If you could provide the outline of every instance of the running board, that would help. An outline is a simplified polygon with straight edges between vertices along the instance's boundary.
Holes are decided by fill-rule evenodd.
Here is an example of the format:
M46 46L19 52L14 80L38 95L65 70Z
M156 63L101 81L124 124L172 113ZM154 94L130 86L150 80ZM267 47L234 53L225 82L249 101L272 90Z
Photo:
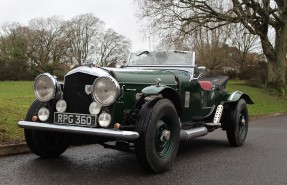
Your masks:
M199 128L194 128L187 130L181 130L180 135L180 139L183 140L187 140L202 136L206 135L208 132L207 128L205 127L197 127Z

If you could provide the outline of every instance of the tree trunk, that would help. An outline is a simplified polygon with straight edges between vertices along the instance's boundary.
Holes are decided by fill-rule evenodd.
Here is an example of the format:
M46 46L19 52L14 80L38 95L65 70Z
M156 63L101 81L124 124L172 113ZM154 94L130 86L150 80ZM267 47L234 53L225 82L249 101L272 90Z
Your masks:
M285 67L284 62L286 60L279 59L279 56L277 62L268 62L268 87L276 88L282 95L286 95L287 90L286 87L285 71Z
M270 86L274 87L279 90L279 91L282 95L286 95L287 90L286 87L286 80L285 76L286 70L285 72L286 66L287 43L287 24L286 24L276 33L275 44L275 50L276 54L275 61L273 60L268 61L268 86Z

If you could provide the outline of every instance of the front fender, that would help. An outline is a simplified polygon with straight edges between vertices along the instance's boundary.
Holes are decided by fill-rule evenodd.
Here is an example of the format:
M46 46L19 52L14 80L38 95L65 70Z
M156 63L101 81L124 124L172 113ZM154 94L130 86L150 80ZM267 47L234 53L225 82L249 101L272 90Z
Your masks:
M160 92L167 88L171 88L167 86L159 86L151 85L153 86L144 87L146 88L142 89L142 93L146 95L156 95L160 94Z
M163 98L166 98L170 100L174 105L177 111L179 116L181 115L183 111L183 107L181 104L181 99L179 93L174 89L168 86L162 85L158 86L154 85L146 87L143 89L142 90L142 94L146 96L157 95L161 94Z
M236 102L240 100L240 99L244 99L247 104L254 104L254 103L249 96L250 95L248 95L245 93L240 91L236 91L232 93L226 98L227 103L228 102Z

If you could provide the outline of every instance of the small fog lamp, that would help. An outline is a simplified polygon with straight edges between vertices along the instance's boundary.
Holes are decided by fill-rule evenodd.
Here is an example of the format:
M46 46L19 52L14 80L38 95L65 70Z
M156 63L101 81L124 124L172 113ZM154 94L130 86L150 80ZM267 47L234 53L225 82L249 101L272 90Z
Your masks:
M98 121L100 126L103 127L108 127L111 121L111 115L107 113L101 113L99 116Z
M92 102L89 107L89 110L90 114L94 115L99 114L99 113L101 110L101 104L100 104L97 102Z
M37 116L33 116L32 119L32 121L36 122L38 118Z
M57 111L63 113L61 112L65 112L67 107L67 104L65 100L59 100L56 104L56 109Z
M50 112L48 112L50 111L46 108L43 107L39 109L38 114L38 118L43 122L47 121L49 117Z
M115 123L114 125L114 129L119 129L121 125L119 123Z

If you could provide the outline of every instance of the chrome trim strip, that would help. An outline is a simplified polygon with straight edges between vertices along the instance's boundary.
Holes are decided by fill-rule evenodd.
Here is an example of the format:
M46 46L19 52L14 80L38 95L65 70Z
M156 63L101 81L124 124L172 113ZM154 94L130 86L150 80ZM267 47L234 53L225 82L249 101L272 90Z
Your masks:
M126 66L126 68L134 69L139 70L139 69L142 70L165 70L163 71L172 70L179 70L188 72L192 74L193 74L194 70L194 66L169 66L171 65L163 66L153 66L149 65L151 66Z
M214 104L212 107L205 107L202 109L210 109L210 112L205 116L203 117L206 118L208 117L214 112L215 106Z
M109 71L106 71L103 69L95 67L89 68L91 67L85 66L81 66L79 67L78 67L72 70L65 75L66 76L68 76L72 74L80 72L81 73L87 74L95 76L109 76L111 75L107 72Z
M93 128L81 127L66 125L59 125L47 123L35 122L23 121L19 121L18 124L19 127L28 129L43 130L49 131L62 132L78 134L83 134L96 136L114 138L116 139L133 140L137 139L139 137L139 133L138 132L130 131L114 130L101 128Z
M234 91L228 98L229 101L231 101L236 94L237 93L241 91Z
M169 65L130 65L125 67L165 67L163 68L170 67L175 67L190 68L195 68L195 66L189 64L183 65L185 64L179 65L173 65L167 64Z

